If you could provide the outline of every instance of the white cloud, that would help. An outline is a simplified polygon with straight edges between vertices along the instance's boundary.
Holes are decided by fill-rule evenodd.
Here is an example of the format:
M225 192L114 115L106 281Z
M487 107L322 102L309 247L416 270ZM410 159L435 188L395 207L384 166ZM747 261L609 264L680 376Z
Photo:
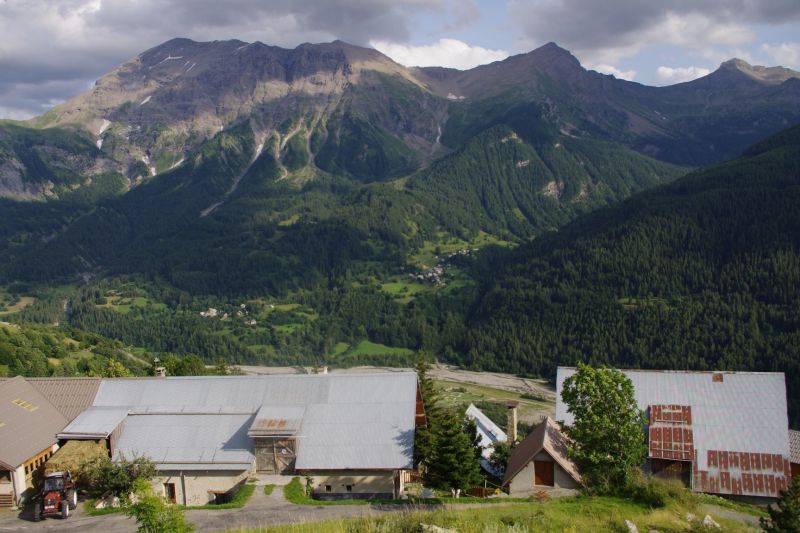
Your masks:
M586 64L599 64L614 65L624 58L632 56L651 46L666 45L680 47L696 53L702 53L714 48L743 46L756 40L753 24L783 24L800 18L800 3L795 0L705 0L701 1L673 0L650 1L610 0L603 2L592 0L508 0L508 8L511 19L530 41L536 44L553 41L570 50Z
M688 67L677 67L659 66L656 72L656 80L659 85L670 85L690 81L709 74L710 70L706 68L692 66Z
M783 66L798 70L800 70L800 43L796 42L785 43L773 45L767 44L762 44L761 49L764 54L774 63Z
M610 74L614 76L619 79L625 79L623 80L633 81L636 75L636 71L631 69L623 71L611 65L603 64L598 64L591 68L596 71L605 74Z
M465 70L481 65L504 59L510 55L506 50L494 50L476 46L471 46L464 42L456 39L443 38L430 45L415 46L379 40L370 41L370 45L399 63L406 66L441 66Z

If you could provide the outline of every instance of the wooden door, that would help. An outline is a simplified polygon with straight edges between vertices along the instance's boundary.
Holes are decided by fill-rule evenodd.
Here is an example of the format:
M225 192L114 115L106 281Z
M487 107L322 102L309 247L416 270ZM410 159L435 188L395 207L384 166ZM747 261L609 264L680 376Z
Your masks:
M554 486L554 463L549 461L534 461L534 485Z

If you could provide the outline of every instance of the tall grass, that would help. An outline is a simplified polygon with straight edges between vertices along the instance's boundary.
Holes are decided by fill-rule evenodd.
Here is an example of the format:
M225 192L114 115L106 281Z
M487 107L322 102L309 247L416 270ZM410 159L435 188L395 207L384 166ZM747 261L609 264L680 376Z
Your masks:
M422 511L412 508L402 511L367 517L265 527L259 529L237 530L242 533L414 533L421 531L421 523L455 530L461 533L513 533L530 532L554 533L570 532L575 533L626 532L625 519L635 523L640 531L657 530L663 532L691 532L697 524L688 522L686 516L690 509L673 500L661 508L655 508L618 497L603 497L579 496L555 499L544 503L517 504L506 506L484 506L469 509L445 508L432 511ZM714 516L726 532L740 533L758 531L743 523Z

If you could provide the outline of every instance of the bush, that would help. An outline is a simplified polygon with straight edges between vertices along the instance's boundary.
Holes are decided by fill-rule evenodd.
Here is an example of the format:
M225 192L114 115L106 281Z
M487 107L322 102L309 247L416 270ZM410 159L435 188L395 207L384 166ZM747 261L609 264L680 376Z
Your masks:
M668 481L637 473L633 477L624 495L628 496L638 503L654 508L659 508L664 507L671 503L677 503L692 506L694 498L692 493L680 483L676 481Z
M125 514L135 519L138 525L137 532L142 533L190 533L194 531L194 527L186 523L183 509L176 505L168 505L163 498L155 494L149 483L141 478L134 481L132 489L135 497L127 501L125 507Z
M110 493L119 497L127 496L133 489L134 484L138 479L149 480L156 476L155 464L147 458L139 457L129 461L124 458L115 462L107 457L91 459L79 467L79 478L89 481L89 492L94 496L102 496Z

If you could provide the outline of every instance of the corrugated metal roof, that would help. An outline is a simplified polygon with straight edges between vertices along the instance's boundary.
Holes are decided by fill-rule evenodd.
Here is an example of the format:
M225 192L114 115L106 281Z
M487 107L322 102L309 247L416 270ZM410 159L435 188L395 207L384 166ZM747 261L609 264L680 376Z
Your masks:
M78 416L65 428L58 435L58 439L95 438L107 438L125 419L128 413L128 409L123 407L91 407Z
M161 471L216 471L239 472L248 470L252 467L252 463L224 464L194 463L165 463L156 465L156 470Z
M100 384L100 378L67 378L52 377L48 378L26 378L36 389L70 421L74 420L79 414L92 405Z
M56 442L55 434L68 424L66 418L35 388L21 376L0 382L0 461L9 467L16 468L32 457L41 452Z
M487 471L497 476L503 473L494 467L490 461L490 458L494 450L494 444L498 442L507 442L507 437L506 433L478 408L474 404L470 404L466 411L466 416L475 422L478 435L480 439L480 444L482 448L481 466Z
M790 459L791 463L800 464L800 431L793 430L789 430Z
M672 405L690 406L695 469L701 473L719 468L708 460L721 452L750 452L788 457L789 453L785 377L783 373L622 370L634 385L636 402L643 411L654 405ZM573 419L560 397L564 380L575 373L575 369L560 367L557 372L557 393L556 418L570 424ZM783 476L783 468L774 470ZM745 490L742 494L759 494ZM721 489L708 492L725 492Z
M314 403L334 403L339 404L380 402L386 398L399 397L409 392L409 383L416 387L416 375L412 372L388 373L236 376L218 377L179 377L132 379L103 379L93 405L98 406L134 406L138 412L144 408L159 409L166 412L215 412L221 408L254 413L263 405L306 405Z
M299 429L305 413L305 406L284 406L264 405L259 409L251 426L248 431L248 436L295 435Z
M247 435L247 430L252 421L252 415L229 415L130 415L126 418L121 436L116 444L115 458L145 456L162 465L170 463L253 463L252 442Z
M417 378L414 372L397 373L207 377L188 377L141 379L107 379L102 381L94 403L95 407L122 408L129 410L117 448L118 452L146 454L159 464L180 462L186 464L227 461L228 452L246 450L247 456L231 460L235 462L252 462L252 440L246 435L258 413L266 420L273 416L289 421L302 417L297 430L297 469L313 470L361 468L387 469L410 468L413 460ZM225 420L236 421L227 426Z
M340 469L406 469L412 467L415 423L415 392L406 395L407 401L393 401L388 397L382 402L372 402L363 404L349 403L345 406L334 404L315 404L307 407L299 435L296 465L297 470Z

